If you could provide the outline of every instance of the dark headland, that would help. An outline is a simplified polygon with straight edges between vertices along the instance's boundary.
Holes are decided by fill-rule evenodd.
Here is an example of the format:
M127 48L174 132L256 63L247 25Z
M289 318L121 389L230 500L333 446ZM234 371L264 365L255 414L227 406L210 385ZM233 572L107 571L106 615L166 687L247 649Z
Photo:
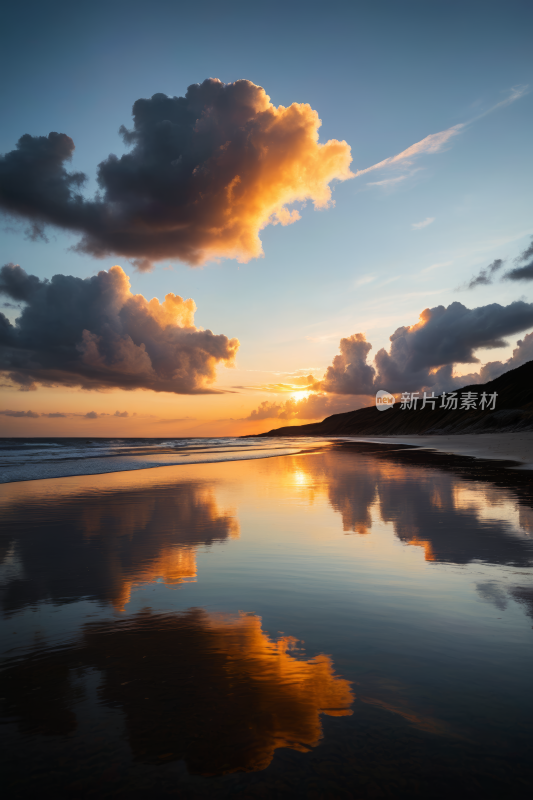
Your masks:
M379 411L374 405L354 411L331 415L321 422L295 426L287 426L274 429L258 435L270 436L389 436L421 434L428 435L494 433L533 431L533 360L508 372L487 383L469 385L457 390L459 399L462 392L475 392L480 397L483 392L491 395L497 393L495 410L467 410L439 408L440 400L436 404L434 410L430 407L413 409L401 409L399 401L385 411Z

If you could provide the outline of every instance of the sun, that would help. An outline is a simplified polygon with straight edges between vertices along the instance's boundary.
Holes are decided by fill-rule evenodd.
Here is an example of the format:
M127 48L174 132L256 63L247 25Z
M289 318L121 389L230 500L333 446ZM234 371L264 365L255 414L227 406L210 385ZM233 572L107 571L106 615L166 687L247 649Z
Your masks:
M297 390L299 391L294 391L291 393L291 397L295 400L300 400L305 399L310 396L312 392L309 390Z

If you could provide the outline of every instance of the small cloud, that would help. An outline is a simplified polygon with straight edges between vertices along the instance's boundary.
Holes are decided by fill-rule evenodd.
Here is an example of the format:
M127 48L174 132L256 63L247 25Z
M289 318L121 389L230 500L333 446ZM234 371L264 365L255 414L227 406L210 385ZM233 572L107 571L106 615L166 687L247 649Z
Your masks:
M441 267L445 267L450 265L455 262L452 261L454 260L450 261L444 262L439 262L431 265L428 267L421 270L421 274L434 270Z
M47 414L43 414L42 416L50 418L66 418L68 414L57 412L52 412Z
M317 336L311 336L307 335L305 338L306 340L317 343L322 343L332 339L337 339L342 334L338 331L330 333Z
M382 169L386 167L395 166L401 163L410 164L413 158L422 154L434 154L440 152L451 138L461 132L467 123L460 123L444 131L429 135L422 140L412 145L408 148L395 156L387 158L382 161L363 170L358 170L355 174L355 178L374 170Z
M98 418L98 414L96 412L92 411L87 413L83 416L88 419L96 419Z
M503 277L504 280L520 281L521 280L533 280L533 239L531 243L515 260L515 263L519 264L525 261L530 261L530 263L524 266L515 268L506 273Z
M412 224L412 229L417 230L427 227L435 221L435 218L431 217L427 217L426 219L420 222Z
M356 172L354 177L359 177L375 170L380 170L384 168L410 165L415 157L425 154L435 154L441 152L452 138L463 132L469 125L493 112L498 109L509 105L529 93L529 85L518 85L510 89L508 96L482 113L464 123L457 124L443 131L428 135L423 139L396 155L385 159L376 164ZM386 181L377 183L373 185L384 185Z
M376 279L375 276L371 275L365 275L360 278L355 280L353 284L354 288L356 288L367 284L372 282Z
M488 285L492 284L495 273L503 266L504 261L501 259L495 259L491 264L484 268L476 275L474 275L464 288L473 289L481 285Z
M117 410L114 415L116 417L120 417L124 418L129 416L127 411L120 412Z
M315 390L317 385L317 379L311 374L305 376L295 375L286 382L282 382L258 385L243 388L253 389L266 392L281 393L292 393L300 391L308 391Z
M409 175L403 175L394 178L384 179L380 181L372 182L367 183L367 186L373 186L388 187L399 183L405 180Z
M0 410L0 415L1 415L19 418L21 417L32 418L38 418L40 415L37 413L30 410L26 411L4 410Z

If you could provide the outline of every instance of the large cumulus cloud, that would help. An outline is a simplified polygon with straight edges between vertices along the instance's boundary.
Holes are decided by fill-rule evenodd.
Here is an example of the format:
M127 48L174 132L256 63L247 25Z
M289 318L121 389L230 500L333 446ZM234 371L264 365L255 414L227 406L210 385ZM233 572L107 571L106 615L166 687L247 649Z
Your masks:
M474 352L480 348L493 349L507 345L504 337L519 333L533 326L533 303L517 301L505 306L495 303L473 309L469 309L456 301L446 308L442 306L423 310L419 323L412 326L398 328L390 338L391 344L389 353L383 348L376 355L375 361L377 373L374 386L393 392L414 391L426 386L439 388L453 385L452 375L454 364L477 364L481 362ZM460 382L464 385L464 377Z
M128 277L118 265L87 279L57 274L49 281L29 275L19 266L10 264L0 269L0 293L25 304L14 325L0 312L0 370L21 387L34 388L35 383L97 388L146 389L184 394L211 392L207 386L215 380L217 363L231 364L239 345L238 340L194 327L195 303L172 293L167 294L163 303L132 294Z
M370 399L378 390L383 389L395 394L427 390L435 392L450 391L472 383L484 383L533 359L533 333L526 334L523 339L518 340L512 356L505 361L492 361L480 367L479 371L461 375L454 375L455 364L481 364L475 352L481 348L490 349L508 345L504 338L533 327L533 303L517 301L503 307L496 303L471 309L455 301L449 307L440 306L424 309L417 324L399 327L390 337L390 350L383 348L378 351L372 363L367 363L372 346L361 332L340 340L340 351L326 371L322 380L317 380L313 385L314 392L302 401L292 399L283 403L264 401L246 419L257 420L269 418L290 419L315 419L369 405Z
M194 265L216 257L232 257L244 262L263 253L259 233L268 223L287 225L299 219L298 211L286 208L293 202L310 200L320 209L331 203L330 181L352 177L350 148L345 141L318 142L319 117L307 103L275 107L263 89L244 79L228 85L211 79L189 87L184 97L169 97L161 93L133 103L133 130L119 129L131 151L119 158L113 154L98 165L97 175L100 191L93 199L85 199L80 192L86 177L83 173L67 171L66 165L73 154L74 143L66 134L51 132L48 137L23 135L15 150L0 158L0 205L6 212L30 219L36 233L48 223L83 234L77 249L99 257L116 253L132 259L140 269L149 268L153 260L175 257Z

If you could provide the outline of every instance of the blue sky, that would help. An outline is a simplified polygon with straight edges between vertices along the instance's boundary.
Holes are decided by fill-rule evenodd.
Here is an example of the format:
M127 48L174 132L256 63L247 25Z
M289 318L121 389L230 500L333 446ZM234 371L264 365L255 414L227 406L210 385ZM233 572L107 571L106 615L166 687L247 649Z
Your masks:
M0 153L12 150L21 134L46 135L52 130L67 133L77 145L72 166L90 175L85 194L94 192L96 165L110 154L126 151L117 130L123 124L130 127L132 102L158 92L183 96L188 86L212 76L228 83L243 77L263 87L274 105L308 102L321 118L320 140L345 139L352 148L352 171L367 169L433 134L472 120L435 153L418 155L400 168L388 167L334 185L335 206L318 212L308 203L299 222L287 227L269 226L261 234L265 256L243 265L228 259L194 269L176 260L161 262L152 273L138 273L119 255L100 260L68 250L79 238L57 229L47 229L48 242L27 240L20 225L0 233L1 263L14 262L43 279L59 272L85 278L118 262L131 277L133 291L161 298L171 290L197 303L196 324L240 339L237 372L221 370L220 385L254 384L268 379L267 371L289 372L312 367L322 373L338 351L339 338L364 330L376 353L399 325L413 325L424 308L458 300L469 307L531 298L531 285L504 282L470 291L456 291L471 275L497 258L514 258L526 247L533 232L532 157L533 67L531 52L532 3L528 2L475 2L227 3L109 2L12 5L5 13L1 36L3 125L0 134ZM246 413L264 396L246 390L240 403ZM174 397L172 402L188 409L191 401ZM20 401L9 389L9 406ZM505 105L514 88L518 98Z

